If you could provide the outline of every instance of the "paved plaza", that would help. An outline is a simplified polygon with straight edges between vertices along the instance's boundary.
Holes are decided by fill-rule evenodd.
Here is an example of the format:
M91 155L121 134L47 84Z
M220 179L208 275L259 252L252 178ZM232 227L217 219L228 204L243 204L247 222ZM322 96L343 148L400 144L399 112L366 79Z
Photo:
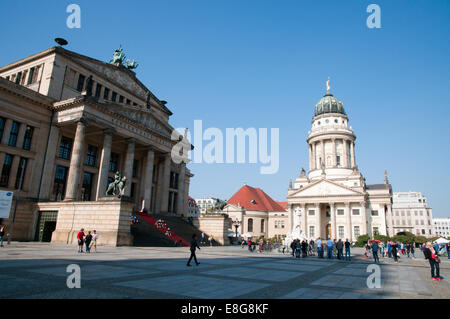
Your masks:
M277 252L259 254L237 246L219 247L203 247L197 254L200 266L186 267L186 261L189 256L189 248L177 248L99 247L98 253L77 254L77 247L36 243L13 243L0 249L0 279L2 283L0 298L160 298L177 299L196 298L219 299L239 298L260 299L292 299L303 298L324 299L349 298L353 299L378 298L450 298L450 262L446 257L441 260L441 275L445 278L440 282L431 281L428 262L424 260L422 252L417 250L416 259L401 258L397 265L390 260L381 258L381 288L368 289L367 279L370 274L366 269L373 261L362 258L362 250L358 248L352 249L355 256L351 262L323 260L313 257L294 259L290 255ZM68 276L67 266L72 264L80 265L81 271L81 289L69 289L66 284Z

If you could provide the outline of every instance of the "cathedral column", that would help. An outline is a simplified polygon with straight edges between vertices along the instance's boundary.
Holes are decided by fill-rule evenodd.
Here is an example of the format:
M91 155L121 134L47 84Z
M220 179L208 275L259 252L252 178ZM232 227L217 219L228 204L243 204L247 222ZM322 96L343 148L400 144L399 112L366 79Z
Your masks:
M145 207L145 209L149 214L151 210L152 183L153 179L154 154L154 150L150 148L147 152L147 156L145 166L145 170L144 191L144 197L143 210Z
M349 167L348 152L348 146L347 139L343 139L343 150L344 154L343 159L343 165L346 169L347 168Z
M289 211L289 221L290 225L288 229L290 229L291 234L294 230L294 225L293 220L294 218L293 205L291 204L290 203L288 207Z
M316 203L315 207L316 221L316 229L317 227L316 237L321 237L322 239L321 232L321 218L320 203Z
M72 155L67 182L67 186L65 200L72 201L76 201L78 198L78 194L80 189L81 169L83 161L85 132L86 132L86 120L82 118L77 123L76 133L74 142Z
M112 142L113 130L109 129L104 131L104 139L103 146L101 154L101 158L98 177L96 198L97 200L101 197L105 196L105 194L107 187L109 168L111 152Z
M308 145L309 147L308 146L309 150L309 167L311 171L312 168L312 162L313 154L312 145L311 143Z
M321 140L321 145L322 153L321 160L322 162L318 164L322 167L322 163L323 163L324 167L326 167L325 149L325 147L324 140Z
M337 167L337 158L336 143L336 139L333 138L332 141L332 165L333 167Z
M126 155L124 171L124 175L127 179L127 185L124 190L124 196L130 197L131 193L131 186L133 175L133 169L135 153L135 139L131 138L127 140L128 146Z
M6 119L3 130L3 135L1 140L1 144L5 144L8 145L8 143L12 126L12 123L14 121L8 118L9 119Z
M335 205L334 203L330 203L330 207L331 221L331 232L330 237L331 239L335 239L337 238L336 231L336 218Z
M355 151L354 146L355 148L354 141L351 141L350 145L351 151L351 159L352 163L351 168L354 168L356 166L355 157Z
M302 204L301 205L302 213L302 217L301 228L303 233L306 238L307 236L307 217L306 204L304 203Z
M316 160L317 162L316 158L317 160L316 147L317 149L316 144L316 142L313 142L313 168L312 166L311 170L317 169L317 165Z
M351 213L350 204L351 203L347 202L345 204L346 226L346 238L350 241L352 241L352 232Z
M366 206L366 202L362 202L360 203L361 207L362 225L361 235L368 234L367 229L367 223Z

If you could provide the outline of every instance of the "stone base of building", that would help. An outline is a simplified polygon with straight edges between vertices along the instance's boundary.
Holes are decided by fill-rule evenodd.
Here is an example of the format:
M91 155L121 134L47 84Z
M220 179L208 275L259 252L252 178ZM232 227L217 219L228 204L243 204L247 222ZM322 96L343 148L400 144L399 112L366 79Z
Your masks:
M132 213L134 204L128 201L115 198L106 197L94 202L66 202L36 203L40 212L50 211L57 212L57 219L56 228L52 235L51 243L77 244L77 233L83 228L85 232L96 230L99 236L98 245L119 246L129 246L133 244L133 237L130 231L130 214Z
M216 215L207 215L203 217L193 218L193 225L201 231L213 237L215 241L222 245L229 245L230 241L228 236L228 232L231 227L230 221L231 222L230 218L226 215Z

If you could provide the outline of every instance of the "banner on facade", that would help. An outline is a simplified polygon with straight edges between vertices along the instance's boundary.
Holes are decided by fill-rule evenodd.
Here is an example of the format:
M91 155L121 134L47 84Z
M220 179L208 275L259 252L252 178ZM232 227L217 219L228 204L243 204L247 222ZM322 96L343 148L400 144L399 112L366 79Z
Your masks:
M13 196L13 192L7 191L1 191L0 189L0 218L9 218L10 214Z

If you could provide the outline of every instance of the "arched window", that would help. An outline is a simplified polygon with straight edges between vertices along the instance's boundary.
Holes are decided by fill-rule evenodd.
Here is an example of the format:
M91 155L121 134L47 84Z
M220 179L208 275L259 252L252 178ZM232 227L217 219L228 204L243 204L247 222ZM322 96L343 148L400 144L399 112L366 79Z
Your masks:
M261 231L262 233L265 232L265 227L264 229L265 224L265 220L263 218L261 221Z
M249 219L248 220L248 232L253 232L253 219L251 218Z

